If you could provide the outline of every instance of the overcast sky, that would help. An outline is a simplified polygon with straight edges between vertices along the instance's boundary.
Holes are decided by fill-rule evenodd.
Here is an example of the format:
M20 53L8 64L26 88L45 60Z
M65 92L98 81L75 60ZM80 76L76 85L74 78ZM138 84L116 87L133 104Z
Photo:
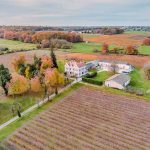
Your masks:
M88 26L93 25L97 26L104 25L150 25L150 0L0 0L0 25L46 25L51 26L80 25L86 25Z

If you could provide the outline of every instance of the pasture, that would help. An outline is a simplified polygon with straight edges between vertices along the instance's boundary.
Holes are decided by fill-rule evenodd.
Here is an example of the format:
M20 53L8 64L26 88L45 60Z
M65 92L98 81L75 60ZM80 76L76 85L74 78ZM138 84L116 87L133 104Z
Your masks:
M47 108L47 110L36 117L18 130L8 138L6 142L9 149L25 149L27 150L32 149L36 150L43 149L47 150L52 149L61 150L84 149L97 150L102 149L113 150L119 149L123 150L132 149L143 149L148 150L150 146L150 132L149 128L150 122L150 108L149 110L150 104L149 102L142 101L135 99L129 98L119 95L112 94L100 91L94 88L84 86L65 97L65 98L51 107Z
M20 41L15 41L3 39L0 39L0 47L6 47L10 49L8 50L17 50L15 51L20 50L29 50L36 49L36 45L34 44L28 43L24 43Z

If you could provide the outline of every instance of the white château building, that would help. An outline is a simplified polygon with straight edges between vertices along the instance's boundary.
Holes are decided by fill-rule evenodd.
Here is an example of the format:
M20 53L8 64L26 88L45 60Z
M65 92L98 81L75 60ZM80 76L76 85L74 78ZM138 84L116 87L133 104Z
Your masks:
M87 74L88 70L87 72L86 64L82 62L70 61L66 63L65 66L65 71L68 76L75 77L81 77Z

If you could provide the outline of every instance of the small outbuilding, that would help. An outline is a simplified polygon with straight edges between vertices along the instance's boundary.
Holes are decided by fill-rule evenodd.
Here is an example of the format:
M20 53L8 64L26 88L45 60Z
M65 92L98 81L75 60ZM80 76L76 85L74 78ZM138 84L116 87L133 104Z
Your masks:
M123 90L128 86L126 85L130 85L129 84L131 80L131 79L128 75L124 74L117 74L109 78L105 81L105 86L114 88Z

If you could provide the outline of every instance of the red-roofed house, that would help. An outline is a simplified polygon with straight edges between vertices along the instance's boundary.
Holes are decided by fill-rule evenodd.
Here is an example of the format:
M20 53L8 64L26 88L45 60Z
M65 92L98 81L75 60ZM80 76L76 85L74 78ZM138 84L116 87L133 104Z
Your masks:
M74 77L72 76L77 77L81 77L87 74L87 71L85 63L82 62L70 61L69 62L65 64L65 71L67 74L68 75Z

